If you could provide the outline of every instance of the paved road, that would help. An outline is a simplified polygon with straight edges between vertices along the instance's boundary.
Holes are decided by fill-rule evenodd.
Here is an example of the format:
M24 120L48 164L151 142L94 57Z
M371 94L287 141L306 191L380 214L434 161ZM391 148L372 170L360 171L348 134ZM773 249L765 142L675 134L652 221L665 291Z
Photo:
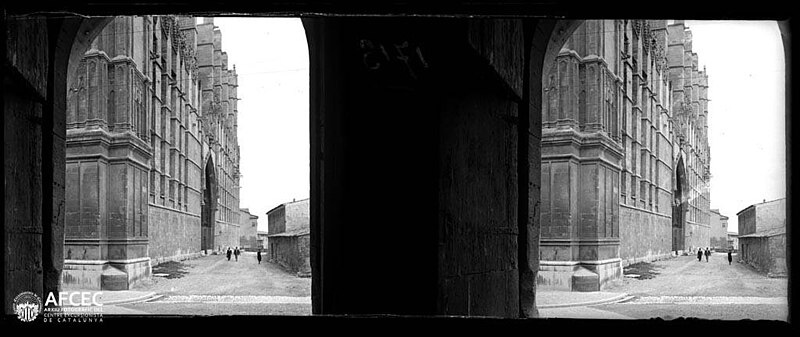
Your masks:
M634 319L692 317L723 320L755 319L760 320L785 320L788 315L787 280L766 277L739 263L728 264L725 254L714 254L708 262L699 262L692 256L678 257L650 264L653 278L647 279L626 278L603 290L634 295L633 299L622 303L566 308L540 309L541 317L608 319ZM158 277L134 289L140 291L153 291L165 296L155 301L106 307L104 312L110 314L225 315L311 315L310 278L300 278L286 272L276 265L265 262L258 265L254 254L245 253L238 262L226 260L224 256L208 256L182 262L172 273L184 275L173 279Z
M713 253L708 262L704 259L700 263L694 256L682 256L653 263L655 277L651 279L640 279L625 278L618 284L610 286L604 291L623 292L638 296L743 296L766 297L786 297L788 293L788 284L785 278L770 278L756 272L748 266L735 262L737 258L734 254L734 262L729 266L727 259L727 255L723 253Z
M154 277L148 282L142 283L133 290L140 291L152 291L164 296L154 301L140 303L120 305L115 308L107 308L106 313L133 314L199 315L311 315L311 302L310 295L311 279L298 277L285 271L276 265L265 261L258 265L255 253L246 252L240 257L238 262L233 259L229 262L223 255L211 255L181 262L177 267L166 271L170 276L182 275L176 278Z
M621 319L625 317L635 319L693 317L718 320L740 320L745 319L786 321L788 316L788 303L787 299L788 283L786 278L769 278L738 262L728 265L727 254L715 253L706 261L698 262L694 256L683 256L652 263L654 277L649 279L626 278L607 288L603 291L627 293L636 296L631 300L621 303L598 305L585 308L562 308L558 310L540 310L543 317L580 318L598 318Z

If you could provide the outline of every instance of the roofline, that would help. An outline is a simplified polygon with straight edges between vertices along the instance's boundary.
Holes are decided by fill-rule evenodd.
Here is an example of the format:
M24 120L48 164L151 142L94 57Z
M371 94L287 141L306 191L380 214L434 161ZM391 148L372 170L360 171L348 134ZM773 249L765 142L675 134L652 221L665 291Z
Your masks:
M738 238L747 238L766 237L771 237L781 235L786 235L786 231L782 232L768 233L754 233L741 236Z
M775 199L768 201L764 201L760 203L753 204L749 206L737 213L736 214L737 216L741 213L745 211L749 208L757 206L757 205L761 205L775 202L779 201L784 200L787 198L785 197L781 198Z
M276 206L272 209L266 212L267 216L268 215L277 209L281 207L285 207L285 204L278 204L280 205Z
M746 211L751 208L755 209L755 204L754 204L752 205L751 205L743 209L737 213L735 214L738 216L742 213Z
M292 204L302 202L308 200L310 200L310 197L307 198L299 200L296 200L289 202L284 203L284 205Z
M272 209L266 212L267 215L273 211L281 207L285 207L287 205L302 202L308 200L310 200L310 197L304 199L292 201L290 202L286 202L278 205Z

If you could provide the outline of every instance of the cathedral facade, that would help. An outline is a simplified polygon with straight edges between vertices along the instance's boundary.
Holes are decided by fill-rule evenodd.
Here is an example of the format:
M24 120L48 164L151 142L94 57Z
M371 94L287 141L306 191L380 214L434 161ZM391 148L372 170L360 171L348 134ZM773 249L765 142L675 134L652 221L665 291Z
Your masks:
M600 290L610 282L622 278L622 266L642 261L651 261L709 245L709 150L707 132L707 74L698 68L698 55L692 51L691 31L680 21L669 23L663 20L589 20L580 25L562 48L553 64L545 67L542 85L542 169L540 255L540 269L537 282L545 288L585 291Z
M128 289L138 282L150 276L151 266L164 261L189 258L226 246L238 246L239 212L239 149L237 137L237 70L228 68L227 55L221 48L221 33L209 18L200 24L192 17L168 16L116 17L94 41L78 65L74 76L68 79L66 158L66 220L64 254L65 263L61 281L63 286L87 289Z

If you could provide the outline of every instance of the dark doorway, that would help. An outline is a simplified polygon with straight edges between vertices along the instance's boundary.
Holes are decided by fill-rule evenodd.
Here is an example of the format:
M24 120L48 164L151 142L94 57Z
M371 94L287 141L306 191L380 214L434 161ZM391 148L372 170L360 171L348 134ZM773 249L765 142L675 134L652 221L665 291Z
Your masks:
M215 192L217 187L215 170L213 160L210 156L205 166L204 171L205 184L203 190L203 201L201 213L201 249L207 252L208 248L213 250L214 244L214 236L216 207L217 201Z
M683 158L680 156L675 169L675 183L672 218L672 250L677 252L677 251L685 249L685 233L685 216L687 205L687 199L684 195L684 189L686 173L685 172Z

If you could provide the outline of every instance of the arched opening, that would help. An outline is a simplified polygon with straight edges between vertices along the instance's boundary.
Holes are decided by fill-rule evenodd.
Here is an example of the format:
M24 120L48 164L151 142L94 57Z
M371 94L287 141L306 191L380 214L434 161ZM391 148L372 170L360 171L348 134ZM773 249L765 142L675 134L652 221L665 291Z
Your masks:
M675 169L675 174L672 209L672 251L678 252L686 249L685 244L686 240L685 233L686 214L688 205L688 197L686 193L687 186L685 165L682 154L678 160Z
M540 119L542 63L558 52L551 40L565 40L573 24L543 20L453 20L445 23L415 19L365 21L322 18L304 20L311 55L312 265L314 272L314 313L464 314L514 317L535 315L533 290L538 258L539 159L537 138ZM77 71L77 62L89 49L92 40L112 18L98 19L66 19L51 23L53 32L59 32L48 46L53 55L49 113L60 120L50 125L56 136L42 143L63 150L65 137L58 139L65 127L68 81ZM52 171L61 165L56 161L44 175L51 175L53 208L54 228L46 228L44 238L53 251L64 252L57 211L64 198L55 195L65 179ZM383 282L379 285L352 281L352 275L367 264ZM504 258L474 264L470 257L477 245L495 253L486 255ZM365 178L393 177L388 190ZM413 213L404 208L409 203L399 195L419 195L412 203L419 206ZM64 259L53 253L50 267L59 273ZM381 45L390 47L391 54L380 61ZM387 170L382 174L368 169L377 162ZM365 247L383 253L362 258ZM366 208L368 216L356 216L365 202L374 208ZM46 273L44 282L57 285L58 278ZM176 193L174 203L179 206L186 198ZM474 213L478 222L465 217L461 211ZM133 172L134 182L150 181ZM501 33L504 43L493 43L496 33ZM369 241L369 236L381 237L391 241ZM482 289L493 292L491 296L477 296ZM115 113L114 128L124 123ZM164 183L165 199L169 201L169 187ZM424 249L410 251L405 248L418 245ZM377 61L386 66L375 73ZM55 161L58 156L51 153L44 156ZM131 229L143 233L146 226ZM123 95L115 90L114 101ZM407 138L410 131L420 138Z
M204 169L204 175L203 198L201 218L201 249L207 255L209 249L213 250L215 248L216 222L217 198L216 193L217 190L216 173L213 159L210 155ZM223 247L217 247L219 251Z

